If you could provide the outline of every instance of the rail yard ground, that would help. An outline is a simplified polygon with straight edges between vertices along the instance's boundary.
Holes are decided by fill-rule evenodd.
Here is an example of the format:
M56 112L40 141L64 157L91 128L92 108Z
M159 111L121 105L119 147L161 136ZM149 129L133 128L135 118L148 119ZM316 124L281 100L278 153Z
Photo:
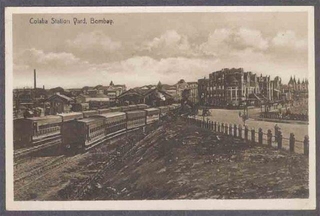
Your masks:
M300 154L293 154L289 152L255 144L248 144L241 140L211 132L186 123L183 119L178 119L166 122L153 131L146 135L141 132L117 140L111 145L102 145L83 154L69 157L63 157L53 154L22 161L15 166L15 200L103 200L172 199L247 199L270 198L308 198L308 157ZM41 168L45 163L48 168ZM39 171L34 171L38 167Z

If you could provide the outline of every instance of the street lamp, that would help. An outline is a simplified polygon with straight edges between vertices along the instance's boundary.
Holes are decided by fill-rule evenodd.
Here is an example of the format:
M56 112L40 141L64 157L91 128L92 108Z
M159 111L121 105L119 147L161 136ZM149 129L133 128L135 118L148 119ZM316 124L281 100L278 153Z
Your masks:
M245 105L242 113L240 110L239 115L240 118L241 116L244 125L246 125L246 120L250 119L249 118L248 105L248 100L246 100Z

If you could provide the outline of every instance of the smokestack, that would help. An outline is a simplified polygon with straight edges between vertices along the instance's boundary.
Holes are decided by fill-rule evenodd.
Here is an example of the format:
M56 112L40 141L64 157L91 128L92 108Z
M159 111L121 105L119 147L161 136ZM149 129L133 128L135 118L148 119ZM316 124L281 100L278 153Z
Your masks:
M43 89L45 89L45 85L43 85Z
M36 69L34 69L34 89L36 89Z

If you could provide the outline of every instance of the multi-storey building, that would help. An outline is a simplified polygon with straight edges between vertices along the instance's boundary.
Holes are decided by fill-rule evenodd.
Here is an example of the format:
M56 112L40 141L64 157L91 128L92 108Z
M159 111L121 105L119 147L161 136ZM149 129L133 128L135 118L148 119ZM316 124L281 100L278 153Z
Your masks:
M196 82L187 82L188 86L188 87L190 90L190 98L191 102L195 103L194 104L198 103L198 83Z
M271 76L264 76L260 75L262 76L258 77L259 90L264 100L273 101L273 82L271 82L270 77Z
M246 72L241 68L236 69L234 68L230 69L226 68L219 71L214 72L209 75L209 79L204 78L198 80L198 88L200 103L204 105L219 106L225 107L226 106L236 106L243 105L248 103L255 104L260 103L264 101L272 101L274 96L274 82L277 82L277 89L279 86L279 80L271 81L270 76L258 76L251 72Z
M299 78L297 82L295 76L293 79L291 76L288 84L289 89L293 92L308 92L308 81L307 79L303 79L301 83Z
M278 76L276 76L272 82L273 88L273 100L275 101L279 101L283 99L282 91L282 87L281 78Z
M208 104L209 96L209 79L203 78L204 79L199 79L198 82L198 88L199 102L201 105L205 105Z

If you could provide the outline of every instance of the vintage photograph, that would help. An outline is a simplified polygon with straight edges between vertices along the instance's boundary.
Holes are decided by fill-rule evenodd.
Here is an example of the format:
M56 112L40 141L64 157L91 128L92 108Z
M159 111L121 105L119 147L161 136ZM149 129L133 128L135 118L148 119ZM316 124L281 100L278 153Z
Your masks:
M105 209L157 209L157 205L148 201L165 201L174 207L176 201L179 209L197 209L202 199L204 209L221 208L269 208L265 203L270 202L275 208L298 209L315 208L315 92L313 7L232 7L180 7L144 9L143 8L101 8L96 12L91 8L17 8L6 11L6 78L6 110L8 125L6 146L7 172L7 202L15 209L37 209L51 201L59 201L54 204L73 209L86 209L86 201L107 201ZM134 207L135 200L145 203ZM77 207L69 201L80 201ZM123 201L115 206L113 201Z

